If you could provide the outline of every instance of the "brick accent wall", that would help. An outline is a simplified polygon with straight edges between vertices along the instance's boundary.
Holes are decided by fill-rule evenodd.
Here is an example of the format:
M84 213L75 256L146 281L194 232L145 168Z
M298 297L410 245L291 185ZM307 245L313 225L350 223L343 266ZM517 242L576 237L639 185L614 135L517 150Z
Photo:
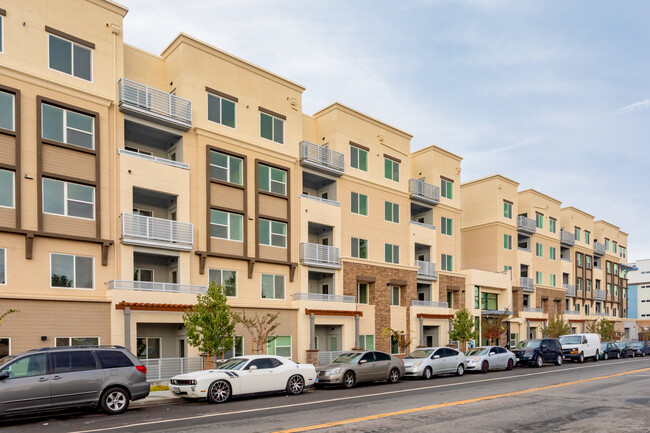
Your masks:
M565 296L566 292L562 289L553 289L547 288L535 287L536 306L540 307L542 303L542 298L546 298L544 301L543 313L548 314L549 318L555 316L554 304L555 300L559 302L558 307L558 314L562 314L565 303Z
M344 294L357 297L357 277L375 277L375 282L369 284L369 303L375 305L375 349L390 353L390 337L382 337L381 332L390 325L390 280L405 280L407 284L402 286L400 304L407 307L407 326L413 327L418 324L410 325L410 308L411 300L417 299L417 271L411 271L384 266L380 266L343 261Z
M519 286L516 290L513 287L512 296L513 307L512 305L513 313L513 317L521 317L521 313L523 312L523 289Z
M465 305L465 297L463 292L465 289L465 278L463 277L444 275L439 275L439 302L447 302L447 291L451 291L453 294L453 307L456 309L462 309ZM437 301L434 298L433 301Z

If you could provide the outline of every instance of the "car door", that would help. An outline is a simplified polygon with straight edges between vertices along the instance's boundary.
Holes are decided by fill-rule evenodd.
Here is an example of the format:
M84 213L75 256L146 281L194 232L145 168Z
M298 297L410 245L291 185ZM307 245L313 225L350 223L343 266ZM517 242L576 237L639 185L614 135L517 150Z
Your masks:
M443 373L445 370L445 354L443 348L439 348L434 351L430 357L431 361L431 365L433 370L433 373L437 375Z
M49 352L52 371L51 378L51 391L52 399L51 403L53 408L90 404L98 400L105 378L104 371L99 369L95 358L91 350L67 350Z
M364 354L359 361L356 369L356 373L357 381L369 381L373 380L375 373L374 369L376 368L375 361L375 355L372 351Z
M551 348L549 342L549 340L542 340L540 347L541 353L542 351L543 361L546 362L550 362L554 360L554 353L552 353Z
M274 377L275 369L271 366L273 365L270 358L257 358L252 360L247 364L239 375L240 377L240 388L242 394L273 391L275 386L274 381Z
M385 353L381 352L374 352L375 358L375 366L373 375L374 379L372 380L382 380L387 379L391 366L391 356Z
M444 366L446 374L447 373L455 372L458 364L459 363L458 358L458 352L452 349L448 348L444 348L445 358Z
M269 358L271 365L271 376L273 384L273 389L278 391L286 389L289 377L296 371L289 368L287 364L280 360L276 358Z
M0 377L4 376L0 381L0 413L4 415L8 414L49 409L51 403L50 378L47 367L47 360L45 352L22 357L3 367L0 371Z
M488 361L491 369L494 368L502 368L503 366L503 362L500 356L499 357L499 352L497 347L491 347L488 353Z

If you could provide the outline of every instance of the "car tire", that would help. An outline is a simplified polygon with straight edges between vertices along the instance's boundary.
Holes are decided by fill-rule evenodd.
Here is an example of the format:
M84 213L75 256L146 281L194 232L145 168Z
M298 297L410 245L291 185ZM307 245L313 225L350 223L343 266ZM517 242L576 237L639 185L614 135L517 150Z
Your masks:
M603 359L606 360L608 360L608 354L606 351L603 355Z
M432 375L432 371L430 367L426 367L424 370L423 375L423 379L427 380L431 379Z
M514 363L512 359L509 359L507 363L506 370L512 370L514 367Z
M585 357L584 358L584 354L582 351L579 355L578 360L579 363L584 363Z
M120 414L126 411L129 405L130 399L128 393L124 389L117 387L107 389L103 394L100 401L101 409L106 413L110 415L115 415Z
M600 356L599 351L597 350L594 358L594 362L597 362L599 360Z
M396 368L394 368L390 370L388 378L388 382L392 384L397 383L399 382L400 374L398 369Z
M539 368L541 368L543 365L543 359L542 355L538 355L535 360L535 366Z
M619 359L621 359L621 352L619 352L621 351L617 352L616 358Z
M300 375L294 375L289 378L287 383L286 390L287 394L292 395L297 395L301 394L304 390L305 385L304 378Z
M456 375L459 376L463 376L464 372L465 372L465 368L463 364L459 364L456 370Z
M483 361L482 365L481 366L481 373L485 374L489 372L489 365L488 361Z
M355 374L351 371L346 371L343 376L343 381L342 383L345 388L349 389L355 386L356 382L356 378Z
M232 393L232 389L230 385L227 381L223 380L217 380L210 385L208 389L207 398L209 402L215 404L219 404L224 403L230 399Z
M556 358L555 364L559 366L560 365L562 365L563 361L563 356L560 354L558 354Z

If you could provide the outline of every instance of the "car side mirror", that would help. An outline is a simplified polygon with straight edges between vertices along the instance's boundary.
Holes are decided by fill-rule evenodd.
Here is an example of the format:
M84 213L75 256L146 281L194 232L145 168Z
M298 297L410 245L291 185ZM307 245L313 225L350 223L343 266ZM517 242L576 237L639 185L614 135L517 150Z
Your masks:
M10 377L10 372L6 370L1 372L0 373L0 380L2 380Z
M440 357L440 355L434 355L433 359L439 359Z
M249 367L249 371L253 371L257 370L257 366L254 365Z
M363 359L359 361L359 364L363 364L367 363L367 360Z

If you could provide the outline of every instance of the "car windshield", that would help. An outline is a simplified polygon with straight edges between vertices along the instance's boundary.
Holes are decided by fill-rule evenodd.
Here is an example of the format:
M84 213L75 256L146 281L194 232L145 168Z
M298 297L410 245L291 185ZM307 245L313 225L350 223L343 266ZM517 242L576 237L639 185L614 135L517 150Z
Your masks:
M626 347L626 343L622 342L619 342L614 344L620 348L624 348Z
M248 361L248 359L242 358L234 358L227 361L226 361L217 368L219 370L240 370Z
M582 338L581 336L564 336L560 338L560 343L564 345L565 344L581 344Z
M642 342L634 342L636 343L632 343L631 345L633 348L640 349L644 348L644 343Z
M483 355L487 354L488 348L484 347L480 347L472 349L466 352L467 357L468 356L476 356Z
M407 359L419 359L428 357L433 351L433 349L420 349L412 352L404 358Z
M333 363L337 363L346 364L353 363L357 362L357 361L362 354L357 352L351 352L347 353L344 353L340 355L331 362Z
M526 340L518 343L516 347L517 349L536 348L540 347L541 343L541 340Z

